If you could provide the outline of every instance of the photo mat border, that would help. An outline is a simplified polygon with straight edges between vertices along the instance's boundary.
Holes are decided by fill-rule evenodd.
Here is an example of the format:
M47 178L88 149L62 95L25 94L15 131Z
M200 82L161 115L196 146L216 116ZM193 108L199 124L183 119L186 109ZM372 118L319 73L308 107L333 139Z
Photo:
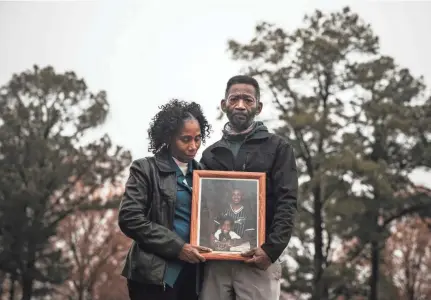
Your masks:
M200 224L199 220L200 216L201 183L201 179L216 179L227 180L231 179L244 180L257 180L258 184L257 223L257 246L260 247L265 242L266 210L266 173L260 172L221 171L203 170L195 170L193 173L193 188L192 203L191 226L191 245L199 245ZM246 259L238 252L234 253L227 251L214 251L210 253L200 253L208 260L231 260L242 261Z

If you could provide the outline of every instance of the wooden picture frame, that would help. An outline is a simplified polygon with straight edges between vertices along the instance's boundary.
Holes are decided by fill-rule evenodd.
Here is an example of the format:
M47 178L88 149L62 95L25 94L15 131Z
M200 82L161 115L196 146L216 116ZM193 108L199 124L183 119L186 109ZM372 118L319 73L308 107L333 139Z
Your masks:
M257 172L218 171L202 170L194 170L193 175L193 188L191 222L191 244L203 246L213 249L212 253L201 253L208 260L245 260L240 253L259 246L265 242L266 192L266 174Z

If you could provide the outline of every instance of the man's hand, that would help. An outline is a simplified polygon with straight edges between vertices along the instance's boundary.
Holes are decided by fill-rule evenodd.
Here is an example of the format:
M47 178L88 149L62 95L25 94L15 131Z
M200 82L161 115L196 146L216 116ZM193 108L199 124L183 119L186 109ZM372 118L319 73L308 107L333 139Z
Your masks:
M212 251L210 248L198 246L193 246L187 243L185 243L178 257L181 260L190 263L194 263L205 262L205 258L199 253L207 253Z
M262 270L266 270L272 263L265 251L260 248L255 248L241 254L242 256L248 258L245 262L245 263L249 264L253 264L257 267Z

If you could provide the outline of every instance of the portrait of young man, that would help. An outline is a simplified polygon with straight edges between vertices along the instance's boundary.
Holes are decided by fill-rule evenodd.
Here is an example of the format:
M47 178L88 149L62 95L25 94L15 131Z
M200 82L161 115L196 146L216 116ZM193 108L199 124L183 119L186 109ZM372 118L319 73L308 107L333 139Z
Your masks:
M249 190L249 194L255 196L250 198L245 197L245 193L242 189L233 187L229 194L230 198L227 204L223 205L222 210L218 217L214 221L216 224L216 231L213 239L223 245L223 241L217 236L217 232L223 232L228 226L229 232L235 237L226 242L229 246L229 251L240 252L246 251L256 247L257 237L257 200L257 194ZM227 221L230 224L222 223ZM256 180L255 185L259 184ZM257 188L253 189L257 192ZM212 250L220 250L215 248Z
M221 139L206 149L202 154L201 163L204 169L227 171L265 172L267 176L266 189L266 224L265 243L260 247L256 247L241 254L246 258L245 262L235 261L209 261L205 263L204 280L200 299L209 300L235 299L239 300L252 299L280 299L280 288L281 266L279 259L290 240L297 208L298 177L295 158L292 146L285 139L270 132L262 122L255 121L255 117L261 113L263 105L260 99L260 88L258 82L252 77L239 75L231 78L227 83L224 98L221 102L221 108L228 118L228 122L224 127Z
M254 179L228 179L206 178L201 181L201 190L199 204L200 213L199 218L199 229L198 233L199 245L204 245L218 251L229 251L240 252L248 250L257 246L258 222L258 212L259 200L258 189L259 181ZM220 222L226 218L232 219L230 224L224 226L229 228L232 235L238 235L239 237L226 242L226 246L230 245L235 247L224 247L223 242L217 239L217 231L222 231L223 223ZM220 246L215 248L214 242Z
M257 206L257 194L255 199L244 199L244 192L239 188L233 188L230 194L230 200L222 212L222 215L232 218L233 222L232 226L232 230L241 237L241 239L248 241L248 243L254 247L256 246L257 234L257 218L256 214ZM254 203L245 203L246 200L253 202ZM256 208L253 210L250 208L252 207ZM214 221L217 223L217 220Z

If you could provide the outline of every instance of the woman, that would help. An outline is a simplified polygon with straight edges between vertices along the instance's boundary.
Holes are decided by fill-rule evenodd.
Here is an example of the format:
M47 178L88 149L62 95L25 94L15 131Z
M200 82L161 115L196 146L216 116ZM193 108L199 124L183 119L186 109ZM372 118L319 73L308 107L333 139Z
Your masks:
M161 109L152 120L148 131L150 142L149 149L155 156L136 160L132 163L119 213L119 226L124 233L134 241L128 253L122 275L128 279L129 296L131 300L156 299L197 299L196 264L205 261L199 252L210 252L210 248L190 246L189 242L192 188L192 171L199 168L194 158L201 145L209 135L210 127L199 104L173 100L161 107Z

